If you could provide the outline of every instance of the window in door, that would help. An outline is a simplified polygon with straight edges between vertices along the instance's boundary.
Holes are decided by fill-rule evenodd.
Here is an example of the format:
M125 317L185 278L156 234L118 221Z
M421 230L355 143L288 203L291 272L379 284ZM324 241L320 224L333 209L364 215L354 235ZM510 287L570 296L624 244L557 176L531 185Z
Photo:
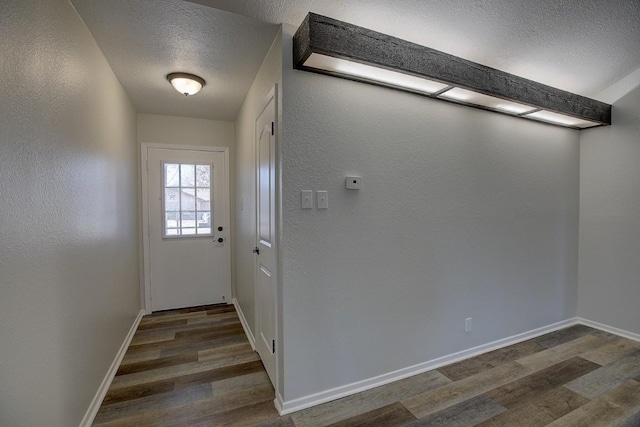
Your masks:
M163 196L162 211L163 219L163 238L185 237L212 236L212 179L212 164L174 163L163 163Z

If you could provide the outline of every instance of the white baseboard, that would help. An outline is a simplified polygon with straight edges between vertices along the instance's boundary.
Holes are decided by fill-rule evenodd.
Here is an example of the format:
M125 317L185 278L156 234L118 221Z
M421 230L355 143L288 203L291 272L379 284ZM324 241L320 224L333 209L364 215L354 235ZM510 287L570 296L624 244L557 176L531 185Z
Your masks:
M142 318L145 314L145 310L140 310L113 361L94 397L81 422L80 423L80 427L91 427L106 394L112 382L125 354Z
M283 401L282 397L278 394L274 403L281 416L287 414L334 400L377 387L412 376L491 351L514 344L564 328L578 324L577 318L572 318L529 331L479 346L448 355L375 377L299 398L289 401Z
M246 335L253 350L255 351L255 339L253 334L251 330L248 325L246 318L243 312L239 303L236 298L232 298L232 304L235 306L237 313Z
M577 318L577 322L584 325L620 336L626 338L637 341L640 341L640 334L638 334L617 328L586 319L582 318Z

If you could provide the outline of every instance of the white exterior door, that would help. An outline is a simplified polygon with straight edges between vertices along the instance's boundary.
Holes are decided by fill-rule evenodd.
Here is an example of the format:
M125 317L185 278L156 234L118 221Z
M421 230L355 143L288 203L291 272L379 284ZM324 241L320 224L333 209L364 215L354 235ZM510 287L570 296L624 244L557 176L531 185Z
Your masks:
M148 207L148 267L151 311L195 306L225 302L229 296L230 282L230 253L228 241L228 207L226 159L225 151L217 151L186 149L168 149L147 147L146 156Z
M257 213L256 235L257 246L255 252L257 252L256 291L256 348L274 387L276 376L275 333L276 281L275 273L276 265L276 249L275 245L276 227L275 212L276 180L276 141L275 136L276 102L274 89L265 107L256 120L256 155L257 199L256 203Z

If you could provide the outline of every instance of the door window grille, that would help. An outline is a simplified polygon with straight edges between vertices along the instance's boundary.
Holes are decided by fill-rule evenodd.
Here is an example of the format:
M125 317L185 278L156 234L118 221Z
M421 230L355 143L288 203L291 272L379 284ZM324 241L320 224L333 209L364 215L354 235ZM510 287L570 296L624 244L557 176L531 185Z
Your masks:
M212 182L212 164L176 163L163 163L163 237L167 238L191 236L212 236Z

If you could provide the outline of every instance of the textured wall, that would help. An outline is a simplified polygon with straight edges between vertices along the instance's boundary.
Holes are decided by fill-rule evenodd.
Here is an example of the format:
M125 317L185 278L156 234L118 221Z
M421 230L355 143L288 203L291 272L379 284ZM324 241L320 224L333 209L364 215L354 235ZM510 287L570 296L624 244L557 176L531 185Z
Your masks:
M79 423L139 310L136 180L137 169L136 112L85 26L66 0L3 0L0 4L0 204L0 397L0 426L73 426Z
M262 109L267 96L276 83L280 85L282 76L282 40L279 32L256 77L241 108L236 120L236 236L234 257L235 261L236 286L234 295L237 299L251 329L255 334L255 255L251 252L256 244L255 187L255 120Z
M182 117L147 114L138 114L138 138L141 143L153 143L187 145L230 147L232 154L235 143L234 130L234 121L220 121Z
M576 313L579 165L579 132L432 100L411 94L292 69L290 37L284 38L283 97L283 266L285 401L372 377L573 317ZM329 210L300 210L300 190L329 190ZM362 191L345 190L344 177L350 173L363 176ZM464 318L473 317L473 332L464 334Z
M613 126L581 132L580 221L580 242L578 308L578 315L587 319L632 332L640 335L640 265L639 260L640 246L640 155L640 86L613 104Z

